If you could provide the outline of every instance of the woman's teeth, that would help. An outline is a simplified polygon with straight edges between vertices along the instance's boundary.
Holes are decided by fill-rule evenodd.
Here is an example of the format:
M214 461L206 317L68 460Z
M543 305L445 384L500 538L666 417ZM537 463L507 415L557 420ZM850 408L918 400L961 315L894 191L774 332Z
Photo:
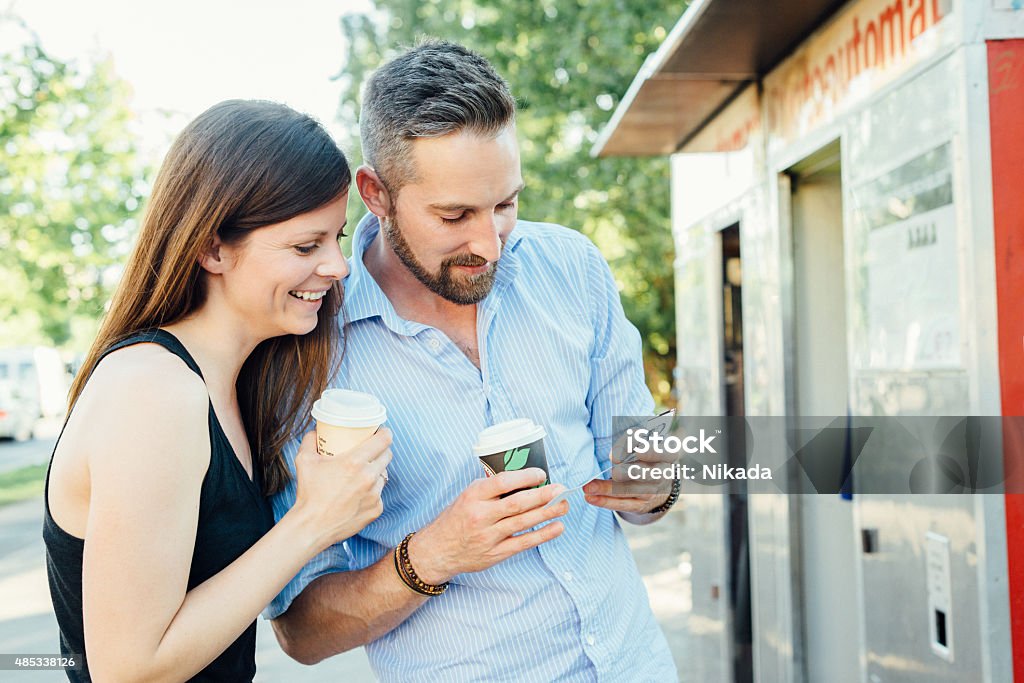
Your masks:
M322 298L326 293L326 291L314 292L310 292L290 291L289 294L297 298L307 301L316 301Z

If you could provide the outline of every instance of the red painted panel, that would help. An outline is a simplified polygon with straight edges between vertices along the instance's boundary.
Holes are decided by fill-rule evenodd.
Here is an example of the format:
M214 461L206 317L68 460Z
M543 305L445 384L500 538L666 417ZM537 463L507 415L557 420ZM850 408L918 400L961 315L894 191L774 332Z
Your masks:
M988 41L988 58L997 298L999 358L1002 410L1004 415L1024 415L1024 279L1024 40ZM1014 677L1015 681L1024 681L1024 494L1007 494L1006 499L1007 542Z

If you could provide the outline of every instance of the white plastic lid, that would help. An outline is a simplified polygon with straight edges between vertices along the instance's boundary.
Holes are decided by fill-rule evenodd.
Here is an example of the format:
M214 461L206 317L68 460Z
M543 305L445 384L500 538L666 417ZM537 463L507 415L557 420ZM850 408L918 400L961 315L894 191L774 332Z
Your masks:
M521 418L499 423L487 428L480 432L477 443L473 448L474 454L478 456L484 456L502 452L534 442L545 437L546 433L542 427L535 424L528 418Z
M373 395L361 392L339 389L327 389L315 403L311 411L314 419L336 426L355 428L376 427L386 422L386 410L383 404Z

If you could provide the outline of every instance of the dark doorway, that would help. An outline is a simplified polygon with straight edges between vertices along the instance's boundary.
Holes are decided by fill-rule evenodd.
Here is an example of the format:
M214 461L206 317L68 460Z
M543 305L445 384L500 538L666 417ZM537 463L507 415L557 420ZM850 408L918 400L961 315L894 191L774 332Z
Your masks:
M731 620L733 679L736 683L753 683L751 597L746 480L738 480L731 483L728 499L729 605ZM723 388L724 413L732 418L745 416L744 397L742 287L742 273L739 224L735 224L721 231L722 256ZM730 465L746 467L745 443L731 439L728 448Z

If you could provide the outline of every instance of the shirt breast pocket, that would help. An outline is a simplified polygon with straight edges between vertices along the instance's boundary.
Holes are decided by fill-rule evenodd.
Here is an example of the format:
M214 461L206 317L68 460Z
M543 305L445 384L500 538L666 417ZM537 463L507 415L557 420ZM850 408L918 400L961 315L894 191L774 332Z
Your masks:
M591 356L593 345L593 328L577 313L563 310L549 303L548 307L533 305L517 307L516 314L507 319L508 325L498 327L490 337L491 347L487 351L490 379L508 398L511 403L507 410L510 416L502 415L502 419L513 417L528 417L547 428L548 433L559 432L570 426L590 424L587 403L592 373Z

